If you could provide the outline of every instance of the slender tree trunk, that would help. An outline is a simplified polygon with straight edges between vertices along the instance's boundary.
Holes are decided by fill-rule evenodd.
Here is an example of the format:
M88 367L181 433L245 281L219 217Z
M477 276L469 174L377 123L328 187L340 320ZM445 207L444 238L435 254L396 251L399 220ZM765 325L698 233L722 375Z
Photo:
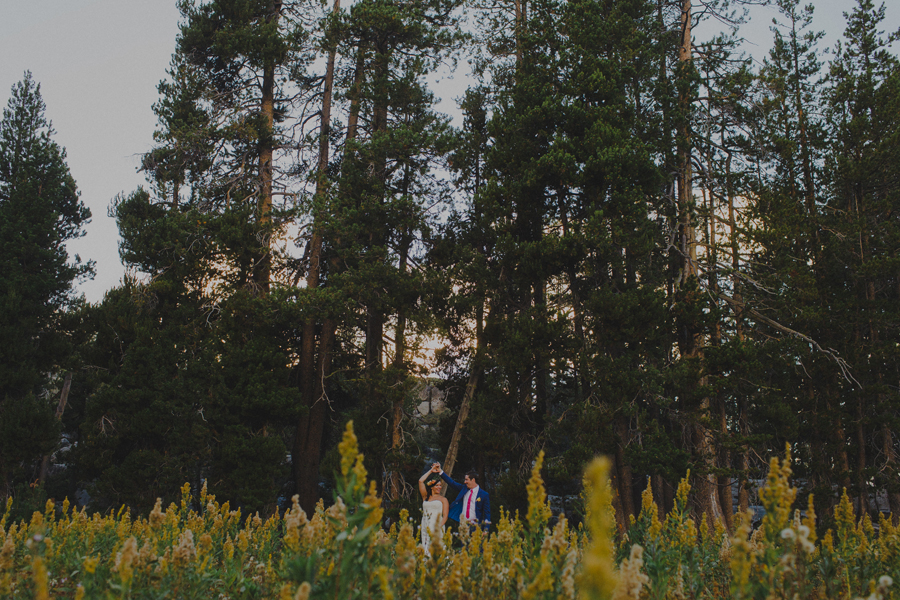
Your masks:
M392 399L391 420L391 444L392 462L396 462L403 446L402 427L404 392L403 382L406 377L407 371L405 361L406 339L406 303L401 301L397 316L393 368L397 378ZM398 271L399 275L402 279L406 272L412 238L409 230L404 230L400 236ZM402 485L402 475L398 469L394 467L389 476L389 500L395 501L400 498ZM408 193L410 178L408 166L404 175L403 190L403 196Z
M541 423L549 411L548 399L550 386L550 359L544 349L535 344L535 390L537 409L534 415L536 422ZM547 315L546 300L546 279L540 275L534 285L534 306L536 310L540 310L542 315Z
M257 212L257 217L265 235L264 245L254 267L253 278L258 292L265 294L269 292L271 273L271 221L273 189L274 120L275 64L269 63L264 66L262 82L260 112L264 125L264 131L260 134L259 147L259 171L260 185ZM270 5L270 13L266 19L267 23L278 22L282 4L280 0L275 0Z
M680 118L682 122L680 129L680 138L677 145L679 184L678 193L680 217L681 248L683 265L682 280L686 281L692 276L697 276L696 236L693 221L693 210L694 206L691 149L690 107L693 99L689 90L685 88L687 83L680 83L682 88L679 92ZM691 0L682 0L682 13L681 17L682 37L678 53L679 67L683 79L692 64Z
M589 397L591 393L591 384L589 376L588 363L586 354L587 350L587 342L584 330L584 318L582 302L580 291L581 286L575 265L568 265L567 273L572 301L573 323L575 338L577 345L577 356L574 362L577 396L579 400ZM570 226L568 216L568 207L566 201L567 194L561 190L557 195L558 201L558 208L560 212L564 237L568 238L570 234Z
M378 200L383 206L386 181L386 156L378 147L378 138L387 133L388 101L388 89L387 84L389 61L388 49L383 45L376 44L373 69L375 84L374 103L372 115L372 138L375 142L375 153L370 162L372 185L381 189ZM383 362L384 316L380 290L370 290L370 296L366 304L366 374L369 384L369 392L373 400L380 395L376 388L374 377L382 370ZM385 246L385 233L379 209L377 222L369 223L370 230L368 241L370 260L374 262L383 261L382 250Z
M729 151L726 160L726 187L730 236L733 298L738 302L733 304L735 327L735 334L739 343L743 345L745 338L742 309L743 303L739 273L740 265L740 247L736 225L733 178L731 169L732 155ZM750 451L748 442L744 441L739 459L740 471L740 477L738 497L738 508L742 514L749 510L749 485ZM745 396L741 396L739 403L739 431L744 440L750 435L749 420L749 399Z
M55 414L56 420L61 421L67 403L67 399L70 391L73 374L70 371L65 377L63 387L61 391L60 398ZM49 466L50 455L45 455L42 460L40 469L39 480L39 485L43 486L45 482Z
M826 391L826 409L828 415L833 415L832 419L833 427L832 433L836 450L835 463L838 470L841 486L849 492L852 488L850 473L849 457L847 451L847 441L842 417L839 411L841 409L835 406L830 396L832 392Z
M749 473L750 465L749 444L745 441L740 457L741 480L740 485L738 503L741 514L746 513L749 509L749 496L750 492ZM741 435L745 438L749 437L750 433L749 422L749 410L747 398L742 397L740 401L740 425Z
M625 449L629 441L630 433L624 417L620 415L614 418L614 424L616 435L615 464L618 483L618 492L621 498L624 522L630 522L630 517L637 516L634 498L633 475L632 469L625 459Z
M694 208L692 162L692 131L690 123L690 107L694 99L686 79L692 66L692 9L691 0L682 0L681 26L682 30L681 42L678 51L679 71L679 104L680 116L679 139L677 143L678 178L678 197L681 263L681 279L684 284L698 275L696 228L694 224ZM710 418L710 398L704 398L701 402L698 415L693 424L692 433L695 451L703 466L703 473L697 473L694 477L694 488L697 493L699 511L708 521L710 528L724 516L717 494L718 481L711 471L715 468L716 454L714 440L703 423ZM682 354L687 359L702 359L701 337L694 324L686 324ZM697 298L692 297L686 302L698 302ZM697 385L705 385L702 376Z
M330 370L330 359L337 322L332 318L327 318L323 321L316 358L316 323L312 317L304 323L301 344L301 395L307 411L299 421L295 432L292 453L292 473L301 506L307 513L311 514L318 499L319 462L326 415L325 380ZM324 239L322 233L324 215L319 211L327 190L326 170L329 161L331 117L336 51L332 49L328 53L320 117L319 152L317 163L316 199L317 211L314 215L313 232L309 246L309 264L306 281L307 290L315 290L320 286ZM339 12L341 0L335 0L333 13Z
M266 129L264 136L260 141L259 164L260 186L258 205L258 220L264 231L267 239L254 267L254 278L258 291L264 294L268 293L271 273L271 256L268 238L271 234L268 230L271 224L273 164L273 147L272 138L274 127L274 66L268 65L264 68L262 103L261 109Z
M868 488L865 473L867 464L866 453L866 435L864 425L864 403L860 397L857 404L856 436L858 445L857 458L857 485L859 489L858 514L859 518L869 513Z
M665 483L662 475L658 474L651 476L651 482L654 500L657 506L657 515L660 520L664 520L667 513L665 501L665 494L664 489Z
M522 44L522 38L526 27L527 11L527 0L515 0L515 18L516 56L516 65L521 66L523 51Z
M618 469L614 458L610 478L611 476L611 486L613 490L612 504L616 523L617 532L621 536L626 534L628 522L625 517L625 510L622 504L622 496L620 491Z
M897 453L894 447L894 436L887 420L883 420L881 428L882 444L882 451L885 456L885 469L888 474L888 480L887 495L892 517L892 521L895 526L900 522L900 494L895 487L894 488L898 470L898 464Z

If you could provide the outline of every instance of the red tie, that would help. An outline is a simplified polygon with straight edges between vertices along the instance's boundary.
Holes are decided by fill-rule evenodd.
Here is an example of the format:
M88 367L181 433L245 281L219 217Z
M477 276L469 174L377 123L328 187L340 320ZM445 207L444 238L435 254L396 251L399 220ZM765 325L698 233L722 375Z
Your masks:
M471 505L472 497L475 494L470 490L466 508L466 520L470 520L471 516L471 512L470 509Z

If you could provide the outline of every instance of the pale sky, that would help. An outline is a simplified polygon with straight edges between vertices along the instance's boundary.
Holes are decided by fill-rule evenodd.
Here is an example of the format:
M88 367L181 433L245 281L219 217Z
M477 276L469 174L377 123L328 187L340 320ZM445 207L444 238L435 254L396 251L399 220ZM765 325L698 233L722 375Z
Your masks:
M150 108L157 98L156 85L164 77L175 42L179 17L174 0L0 0L0 102L5 108L10 89L29 69L40 86L47 108L47 115L57 132L55 140L67 150L67 162L81 192L81 198L94 214L85 237L69 244L69 252L97 262L97 277L79 286L89 301L100 302L105 291L120 283L124 270L118 255L118 235L114 221L106 214L111 201L119 193L129 193L146 182L137 170L141 154L151 149L155 118ZM832 46L844 29L842 13L853 8L856 0L813 0L816 7L814 29L827 31L822 47ZM768 28L776 13L774 8L755 8L751 24L742 28L743 35L756 43L747 50L759 57L766 53L772 38ZM440 86L439 94L447 101L463 94L466 84L464 76ZM887 2L886 31L900 29L900 2ZM714 27L713 21L702 26Z

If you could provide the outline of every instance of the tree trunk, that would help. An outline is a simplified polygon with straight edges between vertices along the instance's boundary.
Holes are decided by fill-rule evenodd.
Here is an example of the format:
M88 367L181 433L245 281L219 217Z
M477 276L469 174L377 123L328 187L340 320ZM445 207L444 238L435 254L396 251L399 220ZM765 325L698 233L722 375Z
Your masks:
M625 460L625 450L630 437L628 426L623 416L619 415L614 420L614 424L616 435L615 463L618 482L618 492L620 496L624 519L626 523L630 522L630 517L637 516L634 499L633 476L632 470Z
M365 369L369 387L370 399L374 401L380 394L375 383L375 375L381 371L383 366L384 312L380 293L373 288L366 303L366 338L365 342L366 360ZM387 133L388 107L388 80L389 59L388 48L382 43L376 43L373 64L373 72L375 84L374 103L372 111L372 140ZM385 244L386 233L379 213L376 221L368 223L369 229L368 244L371 262L384 261L381 251ZM372 188L380 188L379 201L383 205L386 181L386 157L380 149L371 159L370 168Z
M900 522L900 494L894 486L896 481L898 465L897 454L894 448L893 438L893 434L886 419L882 424L881 428L882 442L882 450L885 457L885 469L888 474L887 496L894 526Z
M680 75L679 87L680 133L677 144L678 176L678 198L681 262L681 282L685 283L698 276L696 231L694 221L694 209L692 163L692 131L690 123L690 108L694 98L686 83L688 73L692 66L692 9L691 0L682 0L681 24L682 32L678 55ZM693 425L694 447L703 466L702 471L694 476L700 511L707 519L712 530L716 520L724 519L717 491L718 482L712 472L715 467L716 455L714 440L703 423L710 418L710 399L704 398L701 402L699 413ZM701 338L695 324L689 323L683 333L685 345L682 349L682 355L688 359L694 358L702 359ZM697 298L693 296L685 302L698 302ZM697 385L705 385L702 376Z
M479 366L478 368L479 356L476 350L476 356L472 366L473 370L469 378L448 449L446 457L442 466L443 470L451 477L457 457L459 445L462 433L478 383L479 377Z
M517 67L521 65L523 52L522 47L522 39L526 25L527 13L527 0L515 0L515 41L516 63Z
M621 536L625 534L627 530L628 522L625 516L625 510L622 503L622 495L620 489L617 461L613 458L613 467L610 475L611 481L611 485L613 492L612 503L616 524L618 534Z
M397 316L397 323L395 333L395 343L393 365L393 370L397 378L393 393L391 415L391 461L395 463L401 451L403 443L402 430L403 404L405 397L405 393L403 384L407 373L405 362L406 338L406 303L401 301ZM412 238L408 230L404 230L400 237L398 271L401 278L405 275ZM400 498L402 487L402 473L395 467L389 475L389 490L388 499L394 501ZM408 168L404 176L403 189L404 196L408 193L409 181Z
M863 419L864 413L863 400L860 398L857 405L857 411L856 434L858 447L857 456L857 485L859 489L858 515L861 519L863 515L869 514L868 488L865 474L865 470L867 465L866 454L866 438Z
M67 399L70 391L73 374L70 372L65 375L63 389L62 387L60 398L55 414L56 420L61 421L67 403ZM45 482L49 466L50 455L45 455L42 460L40 469L39 480L39 485L43 486Z
M749 510L749 480L750 458L749 445L745 440L743 449L741 453L740 460L741 477L738 502L740 512L743 514ZM740 428L742 437L746 438L750 435L749 420L749 413L748 400L745 398L741 398L740 405Z
M835 463L839 471L839 476L842 487L850 493L852 484L849 475L850 471L849 458L846 448L847 442L842 418L839 412L834 412L841 410L833 405L829 398L826 402L827 415L832 415L833 428L832 432L836 449Z
M300 497L301 507L310 515L318 499L318 466L320 458L326 411L324 381L330 369L330 357L337 323L328 317L324 320L319 341L319 355L316 359L316 323L312 317L304 323L301 344L301 395L308 412L300 419L295 432L292 450L292 473L296 491ZM324 199L327 187L326 174L330 151L329 142L336 52L333 48L328 55L320 116L319 153L317 163L316 200L317 210ZM323 254L322 213L316 212L313 217L313 231L309 246L309 259L306 283L307 290L316 290L320 285ZM339 12L341 0L335 0L333 13Z
M273 179L274 127L275 64L269 63L263 67L263 74L261 92L260 112L264 125L259 141L259 170L260 186L257 204L257 217L265 236L264 244L253 270L253 279L258 293L267 294L270 288L271 268L271 222ZM280 15L281 2L277 0L270 3L270 13L266 18L267 23L277 22Z

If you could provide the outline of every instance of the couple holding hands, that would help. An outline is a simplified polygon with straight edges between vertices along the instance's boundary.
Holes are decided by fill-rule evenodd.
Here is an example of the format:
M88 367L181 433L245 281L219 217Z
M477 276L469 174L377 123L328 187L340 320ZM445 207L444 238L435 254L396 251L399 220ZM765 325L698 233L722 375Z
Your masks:
M473 469L466 473L462 484L453 480L441 468L440 463L433 463L431 469L422 475L419 481L419 490L423 500L423 513L420 531L422 543L425 550L426 556L430 555L431 535L442 536L445 523L449 519L463 525L475 525L487 528L490 524L490 502L488 493L478 486L476 473ZM441 495L444 481L450 489L457 492L456 499L451 503Z

